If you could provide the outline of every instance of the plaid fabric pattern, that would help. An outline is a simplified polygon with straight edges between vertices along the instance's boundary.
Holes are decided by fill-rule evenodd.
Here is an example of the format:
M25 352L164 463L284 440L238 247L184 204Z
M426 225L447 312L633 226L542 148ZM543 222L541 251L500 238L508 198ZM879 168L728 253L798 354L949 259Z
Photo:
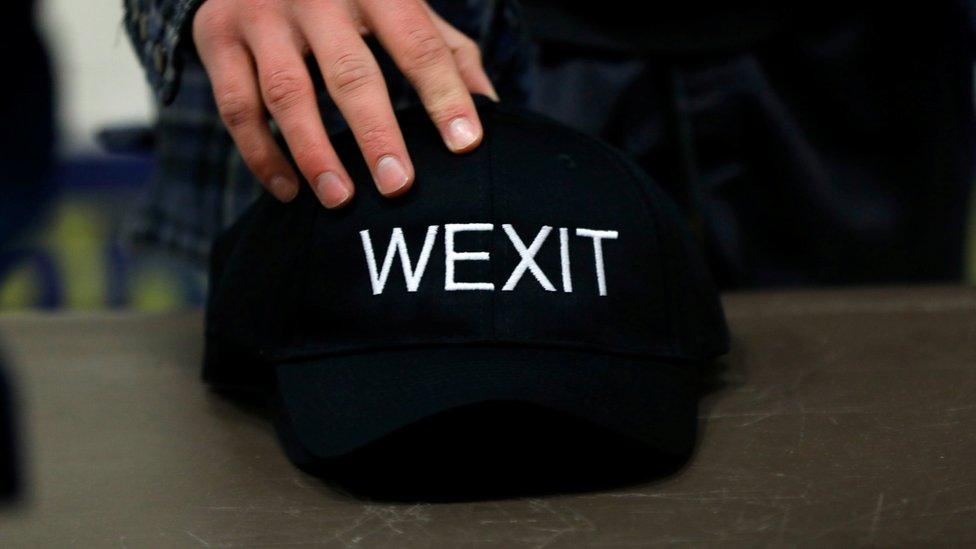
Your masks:
M178 86L184 50L179 47L189 31L193 13L203 0L125 0L125 26L139 60L145 69L147 77L158 99L166 104L172 100Z
M260 192L260 186L244 164L217 113L209 81L192 48L188 35L193 13L203 0L125 0L127 32L160 105L155 131L155 171L148 195L130 217L122 237L133 245L165 250L200 263L206 261L214 237L235 220ZM531 45L524 31L519 4L510 0L442 0L430 2L432 8L480 45L487 73L505 102L526 103L529 94ZM384 74L394 107L399 108L420 103L418 98L386 53L370 41ZM314 63L309 66L318 87L319 107L328 132L344 130L345 122L325 92Z

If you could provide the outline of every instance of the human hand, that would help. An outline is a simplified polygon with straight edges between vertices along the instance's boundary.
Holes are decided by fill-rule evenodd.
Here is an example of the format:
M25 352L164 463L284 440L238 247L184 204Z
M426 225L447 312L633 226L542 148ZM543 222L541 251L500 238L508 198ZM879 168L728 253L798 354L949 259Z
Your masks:
M479 146L483 131L470 93L497 97L481 63L477 45L431 10L423 0L205 0L193 18L193 37L198 53L210 78L218 110L245 163L270 193L285 203L295 198L300 182L272 135L266 112L274 119L298 168L324 206L334 208L347 204L356 190L331 145L318 110L313 82L303 59L309 52L314 56L328 92L351 128L379 191L389 198L408 191L415 174L378 64L363 38L373 33L418 94L449 149L460 154Z

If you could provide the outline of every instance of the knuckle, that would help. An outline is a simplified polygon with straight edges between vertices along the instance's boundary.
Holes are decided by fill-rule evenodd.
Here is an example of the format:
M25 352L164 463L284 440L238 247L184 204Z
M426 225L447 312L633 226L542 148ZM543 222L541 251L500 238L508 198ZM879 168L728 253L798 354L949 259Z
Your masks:
M197 13L193 20L192 28L194 36L194 40L198 43L211 42L229 39L233 34L233 26L229 10L225 9L214 8L204 5Z
M349 95L357 92L378 78L378 70L375 65L363 56L358 54L348 53L340 56L331 64L331 69L328 76L334 86L336 93Z
M419 28L408 32L408 46L405 53L408 64L413 70L423 70L442 62L448 54L448 48L440 36L426 28Z
M432 119L438 124L449 121L466 113L465 103L466 93L452 87L440 87L435 89L430 90L427 96L426 104Z
M295 69L275 69L268 72L264 79L264 87L265 99L271 111L286 111L293 107L312 93L310 83Z
M243 5L241 11L242 20L246 23L252 24L267 18L273 14L277 14L280 6L278 0L247 0Z
M302 10L309 8L321 7L323 3L322 0L291 0L292 7ZM277 0L271 0L274 1L279 1Z
M463 47L458 50L456 58L459 71L464 72L472 70L478 70L482 69L482 57L480 49L475 45L472 44L472 48L470 49Z
M461 42L458 48L459 53L463 56L471 59L480 61L482 56L480 47L478 45L475 41L467 37L465 37Z
M323 154L324 146L319 146L306 145L296 148L291 148L290 152L293 159L298 166L307 172L311 172L320 171L315 169L321 162L323 158Z
M253 147L240 150L241 156L245 164L259 177L269 171L273 162L273 154L268 147Z
M245 100L243 96L235 91L229 91L221 94L217 99L218 113L225 124L228 128L235 129L247 124L255 119L258 111L257 107L250 102Z
M377 154L381 154L390 151L392 140L392 133L387 127L377 122L369 122L362 125L360 129L360 139L362 150L371 151Z

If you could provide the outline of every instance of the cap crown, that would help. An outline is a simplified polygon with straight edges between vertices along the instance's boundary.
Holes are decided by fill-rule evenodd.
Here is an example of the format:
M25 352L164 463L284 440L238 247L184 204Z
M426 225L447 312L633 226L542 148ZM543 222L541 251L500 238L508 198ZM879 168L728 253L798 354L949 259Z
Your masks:
M344 210L326 211L306 188L291 204L280 204L265 194L215 245L207 319L208 357L204 375L212 382L232 382L260 374L244 371L262 363L402 346L486 344L550 346L682 360L702 360L724 353L729 345L721 306L703 261L674 206L641 170L611 148L542 117L491 103L479 105L486 138L479 148L463 156L448 152L422 109L407 110L398 115L417 171L413 190L394 200L382 198L373 190L369 173L349 132L334 137L335 144L360 192Z

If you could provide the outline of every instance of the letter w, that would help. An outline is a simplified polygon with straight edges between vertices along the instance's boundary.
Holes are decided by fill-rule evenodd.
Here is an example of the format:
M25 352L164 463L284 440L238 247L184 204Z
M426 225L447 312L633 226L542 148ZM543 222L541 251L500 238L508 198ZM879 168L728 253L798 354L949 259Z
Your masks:
M415 269L412 267L402 229L398 227L393 229L381 270L377 274L377 267L372 244L368 230L362 230L360 233L374 295L381 294L386 284L394 258L394 254L399 253L408 292L416 292L425 271L438 230L439 226L433 225L428 228L423 247L417 262Z

